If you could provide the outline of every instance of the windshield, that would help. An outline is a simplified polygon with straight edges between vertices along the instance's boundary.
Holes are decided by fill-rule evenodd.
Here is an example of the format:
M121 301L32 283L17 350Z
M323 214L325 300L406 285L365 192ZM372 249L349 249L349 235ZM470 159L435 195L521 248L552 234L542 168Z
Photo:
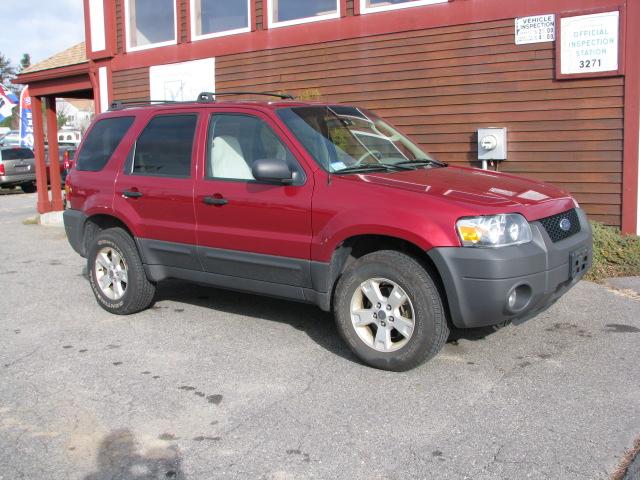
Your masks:
M422 168L426 166L443 166L389 124L374 114L366 110L347 106L306 106L280 109L278 115L319 164L326 170L333 173L350 172L372 169L390 169Z

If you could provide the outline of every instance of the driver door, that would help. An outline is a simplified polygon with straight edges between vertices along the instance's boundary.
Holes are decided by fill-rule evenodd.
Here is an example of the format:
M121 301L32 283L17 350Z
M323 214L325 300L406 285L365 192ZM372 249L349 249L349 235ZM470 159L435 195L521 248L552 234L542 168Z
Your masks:
M275 123L264 114L250 110L218 110L212 109L209 118L204 152L199 160L199 171L195 186L195 207L199 256L205 271L210 273L299 287L310 287L310 250L312 230L311 217L311 203L313 188L313 176L306 173L294 154L294 147ZM291 185L258 183L251 173L252 162L261 158L277 158L287 161L294 173L294 181Z

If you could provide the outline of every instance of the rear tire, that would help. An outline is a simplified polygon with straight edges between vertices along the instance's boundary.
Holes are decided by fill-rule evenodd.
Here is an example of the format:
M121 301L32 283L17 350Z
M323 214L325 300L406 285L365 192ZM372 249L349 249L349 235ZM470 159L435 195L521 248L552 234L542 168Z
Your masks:
M21 187L24 193L30 194L31 193L35 193L37 190L37 186L33 183L30 183L26 184L22 184Z
M340 334L355 355L366 364L376 368L395 371L405 371L413 368L433 357L442 349L449 335L449 330L440 295L431 275L414 259L400 252L387 250L371 253L360 258L347 268L337 285L334 298L334 315Z
M93 237L87 258L87 267L90 285L100 306L111 313L122 315L132 314L146 309L152 304L155 293L155 285L148 280L137 248L131 236L125 230L116 227L101 231Z

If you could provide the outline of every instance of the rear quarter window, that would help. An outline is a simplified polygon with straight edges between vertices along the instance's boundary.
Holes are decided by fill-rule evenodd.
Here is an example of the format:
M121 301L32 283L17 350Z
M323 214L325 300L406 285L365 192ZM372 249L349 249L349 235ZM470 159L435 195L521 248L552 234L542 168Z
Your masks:
M0 150L0 160L10 160L27 159L31 159L35 157L32 150L25 148L12 148L10 149L6 149Z
M81 150L78 155L76 166L77 170L90 171L100 171L107 164L113 153L132 124L135 117L116 117L99 120L90 131Z
M179 114L177 115L160 115L153 118L145 128L136 142L132 168L127 165L127 173L136 175L161 176L183 178L190 176L192 159L193 143L197 120L197 114Z

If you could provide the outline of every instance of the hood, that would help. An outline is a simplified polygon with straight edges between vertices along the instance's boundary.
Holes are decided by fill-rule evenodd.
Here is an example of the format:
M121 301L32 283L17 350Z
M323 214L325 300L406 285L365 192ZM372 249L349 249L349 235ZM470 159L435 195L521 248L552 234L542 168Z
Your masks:
M503 173L470 168L446 166L448 167L420 169L387 173L348 175L341 177L374 184L437 196L460 202L488 206L525 206L538 205L559 199L571 200L571 196L565 192L551 185L536 181Z

